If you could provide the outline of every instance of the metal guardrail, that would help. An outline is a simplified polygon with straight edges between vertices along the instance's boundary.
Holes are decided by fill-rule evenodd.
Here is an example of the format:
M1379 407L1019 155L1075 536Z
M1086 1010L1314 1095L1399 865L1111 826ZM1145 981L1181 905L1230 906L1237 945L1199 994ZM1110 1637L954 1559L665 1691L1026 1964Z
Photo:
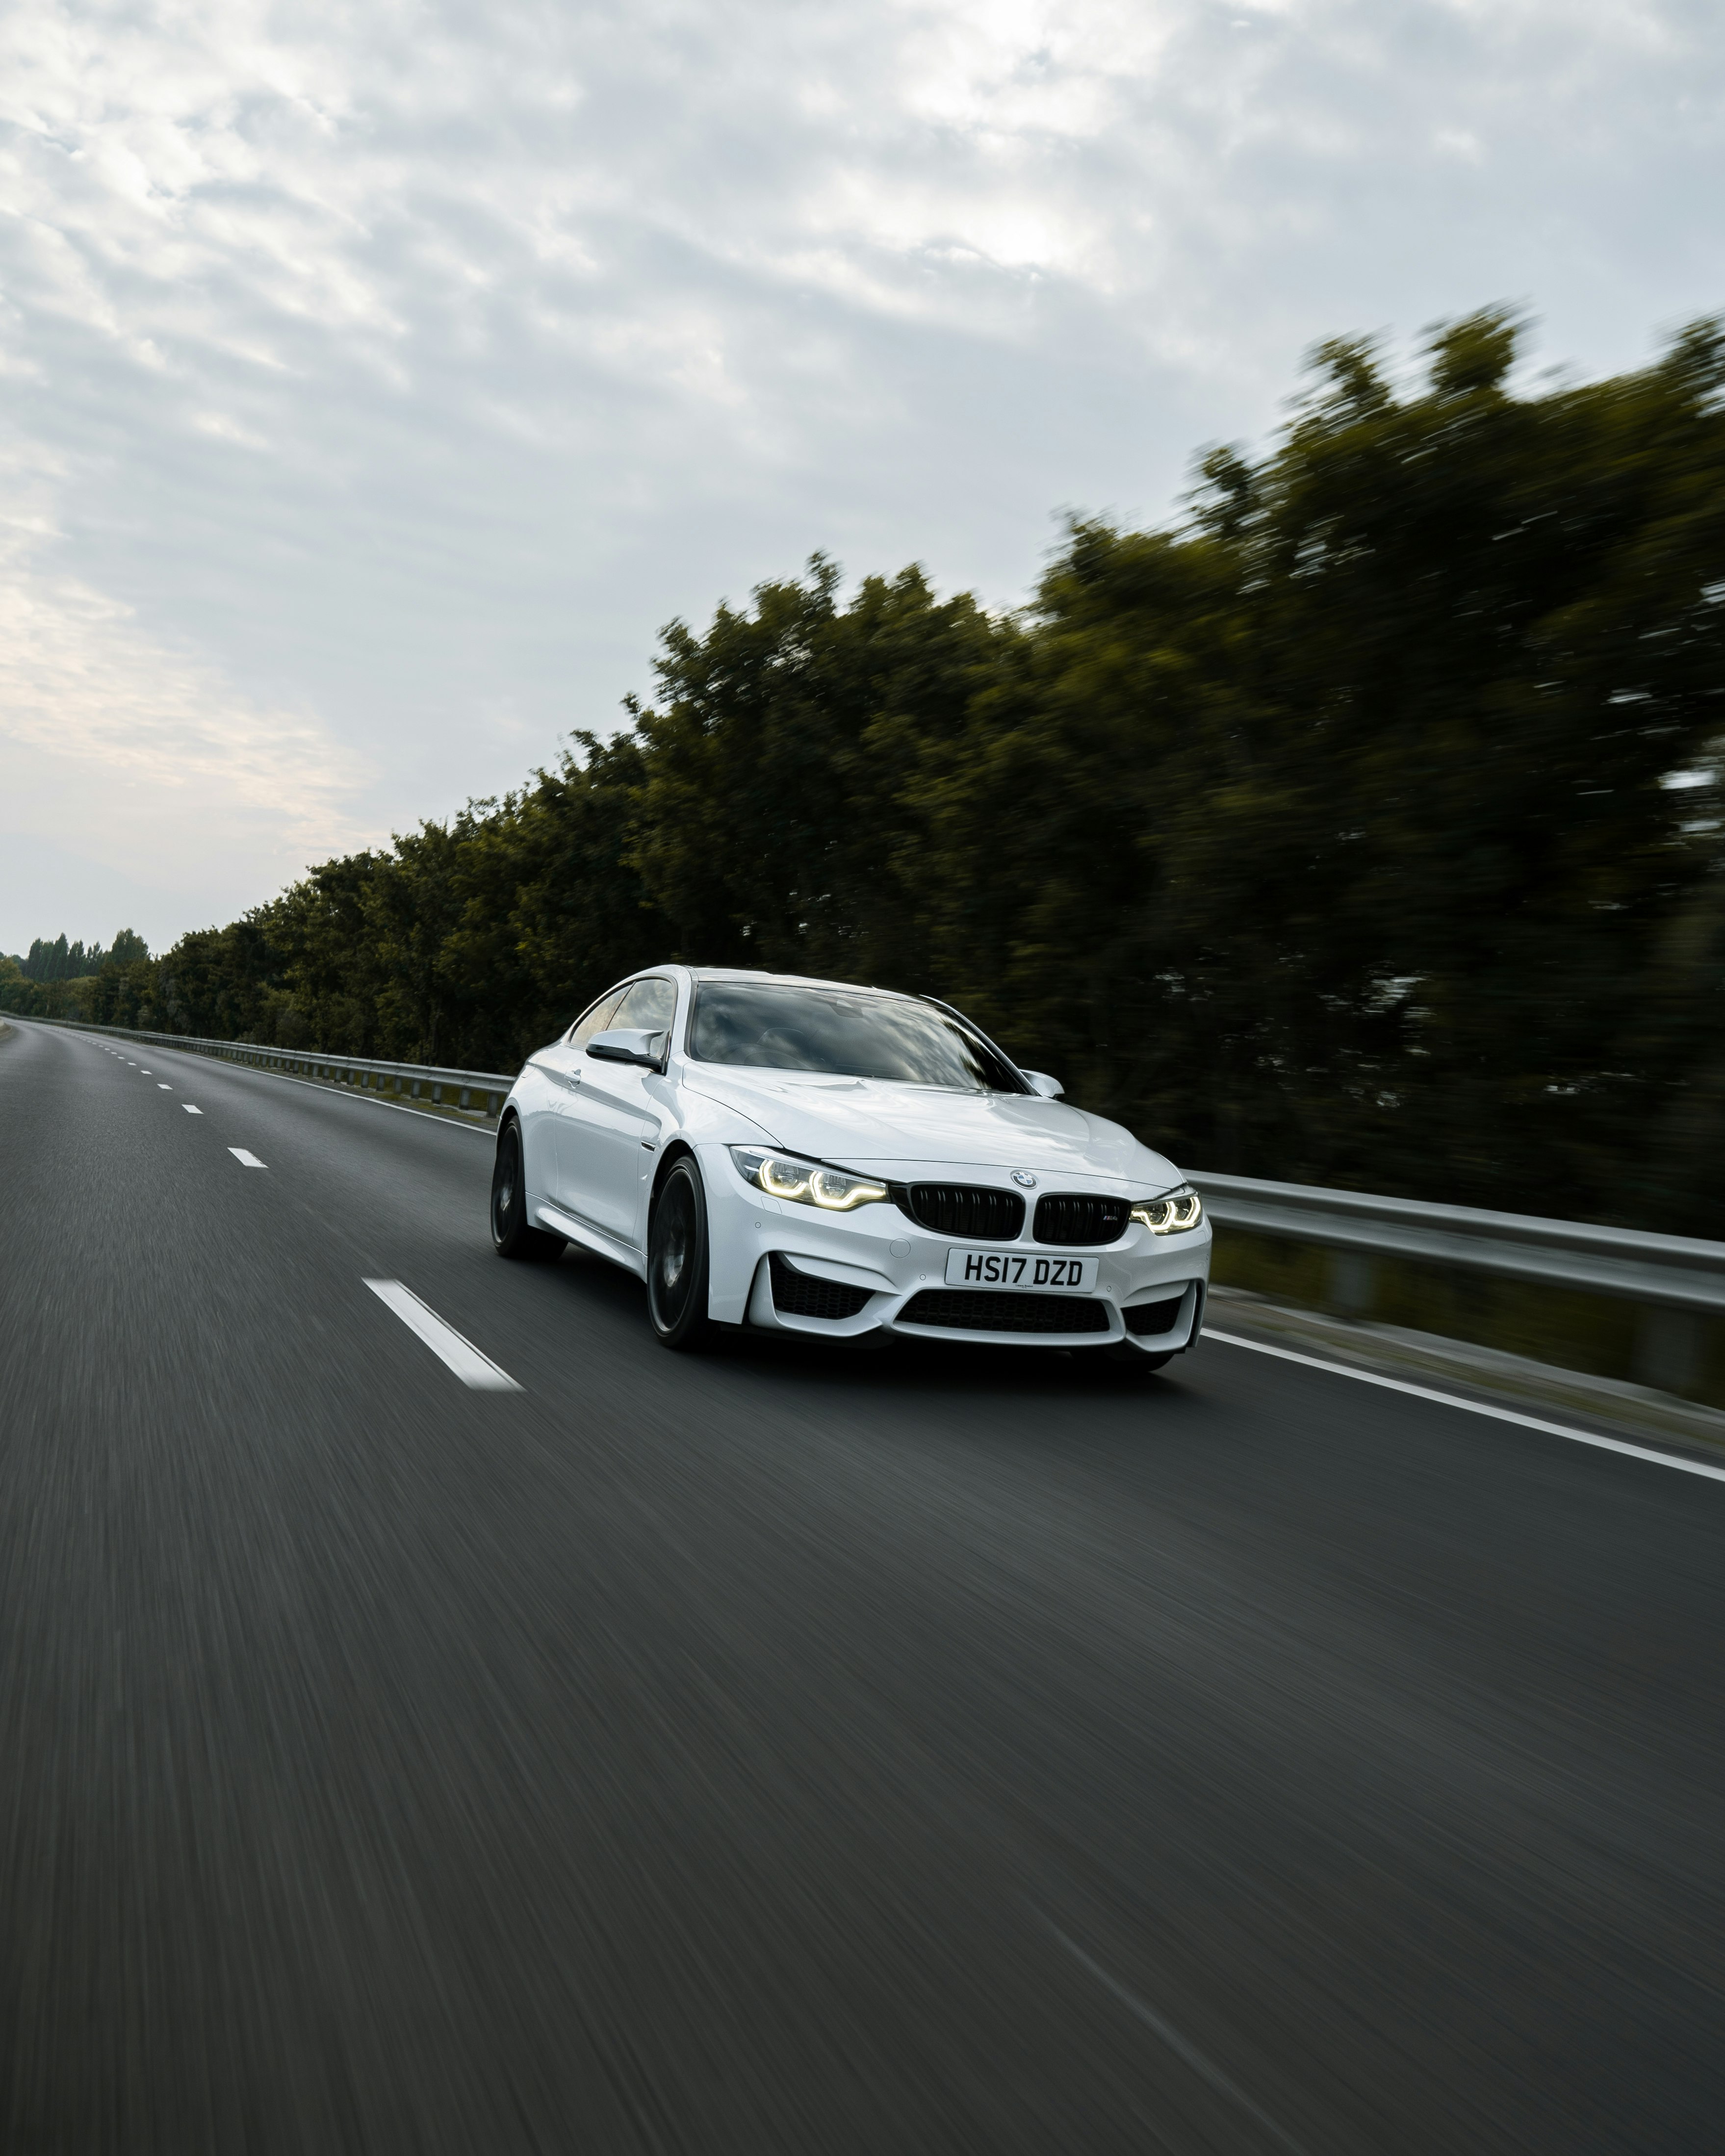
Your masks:
M53 1025L169 1050L194 1053L285 1075L355 1086L374 1096L415 1100L449 1110L496 1118L515 1081L511 1075L292 1050L244 1042L218 1040L59 1019L26 1017L24 1023Z
M1213 1219L1224 1226L1373 1257L1393 1255L1623 1298L1642 1304L1710 1314L1725 1313L1725 1243L1219 1174L1192 1173Z

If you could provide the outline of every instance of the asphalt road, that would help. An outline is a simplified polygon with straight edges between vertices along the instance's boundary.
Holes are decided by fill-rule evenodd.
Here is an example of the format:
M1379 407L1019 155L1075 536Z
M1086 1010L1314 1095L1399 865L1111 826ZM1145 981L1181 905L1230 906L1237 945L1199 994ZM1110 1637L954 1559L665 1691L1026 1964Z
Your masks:
M490 1142L466 1130L242 1070L22 1025L0 1040L0 2149L48 2152L1016 2151L1703 2151L1722 2139L1725 1486L1211 1342L1136 1391L1049 1355L790 1353L765 1342L692 1361L657 1348L635 1283L574 1255L544 1270L499 1262L484 1233ZM365 1283L399 1281L521 1387L471 1389Z

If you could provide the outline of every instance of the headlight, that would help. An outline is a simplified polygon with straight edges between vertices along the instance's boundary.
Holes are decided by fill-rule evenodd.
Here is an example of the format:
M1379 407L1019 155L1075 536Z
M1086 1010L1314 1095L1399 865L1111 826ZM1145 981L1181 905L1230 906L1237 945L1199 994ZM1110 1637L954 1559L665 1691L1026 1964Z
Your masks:
M865 1204L886 1200L890 1195L886 1184L805 1161L748 1147L733 1147L729 1150L738 1169L747 1181L773 1198L812 1205L828 1211L848 1211Z
M1204 1217L1201 1196L1190 1184L1184 1184L1158 1199L1135 1203L1131 1209L1130 1219L1147 1227L1156 1235L1165 1235L1192 1229L1200 1224Z

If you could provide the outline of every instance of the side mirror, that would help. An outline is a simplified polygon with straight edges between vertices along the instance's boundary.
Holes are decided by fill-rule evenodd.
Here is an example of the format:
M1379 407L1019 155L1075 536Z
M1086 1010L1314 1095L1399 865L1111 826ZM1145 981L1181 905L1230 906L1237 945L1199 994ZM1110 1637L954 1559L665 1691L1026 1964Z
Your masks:
M588 1057L608 1062L641 1066L657 1070L662 1068L669 1035L665 1030L617 1029L598 1032L588 1041L585 1052Z
M1026 1070L1024 1074L1034 1094L1043 1098L1057 1099L1063 1097L1064 1089L1059 1081L1045 1073Z

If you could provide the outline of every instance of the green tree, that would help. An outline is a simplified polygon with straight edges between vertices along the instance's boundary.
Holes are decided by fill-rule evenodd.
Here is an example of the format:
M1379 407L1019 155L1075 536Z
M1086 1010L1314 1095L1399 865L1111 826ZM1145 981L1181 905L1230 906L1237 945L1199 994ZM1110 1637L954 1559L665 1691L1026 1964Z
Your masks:
M1604 384L1517 398L1507 387L1515 325L1486 314L1439 333L1425 388L1398 399L1360 345L1328 346L1286 438L1260 465L1213 459L1191 528L1160 540L1081 526L1043 585L1019 679L978 700L965 739L932 757L915 800L928 835L911 841L951 968L979 952L973 993L1048 1058L1073 1057L1084 1088L1199 1160L1266 1173L1693 1224L1720 1200L1717 1168L1681 1167L1698 1069L1716 1067L1721 1026L1715 921L1720 848L1672 773L1711 768L1725 717L1725 443L1719 336L1692 330L1651 370Z
M902 816L898 798L927 742L953 738L1011 634L967 596L938 602L919 568L865 581L850 607L840 605L837 567L816 556L805 581L762 585L749 611L721 607L705 637L675 623L665 633L658 706L635 713L643 760L633 845L647 891L672 924L677 952L706 961L845 976L920 981L924 973L918 893L887 871Z
M665 957L672 939L669 923L650 901L631 853L631 833L646 768L641 743L631 732L606 742L583 733L555 773L540 773L531 788L461 821L458 879L462 919L443 952L444 975L460 996L476 1067L516 1060L566 1026L587 1003L619 976Z

